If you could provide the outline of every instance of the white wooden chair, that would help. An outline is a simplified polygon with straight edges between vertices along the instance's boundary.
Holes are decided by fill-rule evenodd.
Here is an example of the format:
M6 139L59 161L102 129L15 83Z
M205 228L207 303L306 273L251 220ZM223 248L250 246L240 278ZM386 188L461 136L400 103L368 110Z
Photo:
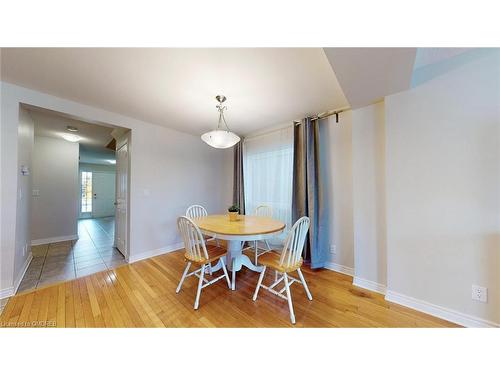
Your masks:
M254 302L257 298L260 287L261 287L282 298L288 301L291 322L295 325L295 319L290 288L294 282L298 282L302 284L309 300L312 300L312 296L309 290L300 268L303 262L302 254L307 233L309 229L310 221L309 217L301 217L293 226L288 234L281 254L273 251L262 255L260 258L260 262L263 267L253 297ZM277 275L281 274L280 278L275 277L275 281L272 285L268 286L263 285L262 283L267 267L274 269ZM289 272L297 271L300 280L290 277ZM274 289L283 281L285 286L279 291ZM282 294L286 290L286 295Z
M203 217L208 216L207 210L202 206L200 205L192 205L187 208L185 216L191 219L194 219Z
M263 241L266 247L267 248L259 248L258 244L258 240L252 242L254 242L253 246L255 257L255 263L257 266L258 262L258 257L266 253L271 251L272 249L267 240L264 239ZM254 214L255 216L266 217L272 218L273 214L273 211L271 206L265 205L260 205L255 209ZM246 249L251 248L249 245ZM261 251L259 255L259 250L263 250Z
M199 205L192 205L188 207L186 211L185 216L191 219L197 219L203 217L208 216L208 212L207 211L203 206ZM211 237L205 236L205 241L210 241L214 240L217 242L217 246L219 246L218 240L217 240L216 236Z
M231 289L230 280L225 266L223 257L227 254L227 250L213 245L206 245L204 238L200 230L190 217L182 216L177 219L177 225L185 246L185 258L187 264L177 288L176 293L180 292L183 283L186 278L194 275L199 278L197 292L194 304L194 310L198 309L199 305L199 301L202 289L226 277L228 288ZM209 282L205 277L206 271L209 264L218 260L218 265L223 271L223 275L216 277ZM192 272L188 273L192 263L200 267Z
M197 219L203 217L208 216L208 212L207 211L203 206L199 205L192 205L187 208L185 216L191 219ZM219 241L216 237L215 235L211 237L210 236L206 236L204 235L205 242L206 241L213 241L215 240L217 246L220 246ZM211 264L208 265L209 273L212 274L212 268Z

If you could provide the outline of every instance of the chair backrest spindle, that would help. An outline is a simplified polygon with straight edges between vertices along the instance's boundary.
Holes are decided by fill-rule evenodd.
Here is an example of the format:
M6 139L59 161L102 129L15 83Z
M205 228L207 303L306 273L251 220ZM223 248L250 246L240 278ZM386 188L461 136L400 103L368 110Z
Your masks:
M273 211L271 206L265 205L258 205L260 206L256 207L254 214L256 216L263 217L267 217L272 218L273 214Z
M292 227L289 233L286 238L283 250L281 254L280 262L280 266L285 266L283 267L289 268L297 266L300 261L310 223L310 219L305 216L298 220Z
M208 259L208 255L203 235L197 225L189 218L185 216L182 216L177 219L177 226L183 240L186 251L189 259L197 261L204 259Z
M191 219L195 219L203 217L208 216L207 210L202 206L200 205L193 205L187 208L185 216Z

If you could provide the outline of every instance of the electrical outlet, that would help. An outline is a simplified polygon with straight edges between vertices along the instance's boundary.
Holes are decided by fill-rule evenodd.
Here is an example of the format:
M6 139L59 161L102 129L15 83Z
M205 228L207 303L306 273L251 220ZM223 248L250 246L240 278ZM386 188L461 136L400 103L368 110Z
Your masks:
M335 254L336 254L336 245L330 245L330 253Z
M482 302L487 303L487 298L488 300L487 293L487 288L482 286L472 285L472 299L475 300Z

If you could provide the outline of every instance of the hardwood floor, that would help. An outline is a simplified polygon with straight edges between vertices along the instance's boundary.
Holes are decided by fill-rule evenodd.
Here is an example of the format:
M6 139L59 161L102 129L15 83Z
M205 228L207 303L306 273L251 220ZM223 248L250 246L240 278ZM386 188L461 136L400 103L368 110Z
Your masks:
M0 318L0 327L36 326L79 327L293 327L290 323L287 302L261 289L257 302L253 302L251 298L259 275L246 269L237 274L236 291L230 291L223 280L202 290L199 310L193 310L197 278L191 277L186 280L180 293L174 293L184 268L183 251L163 255L33 291L17 295L9 300ZM353 286L351 277L328 270L312 271L303 267L303 272L313 296L313 301L308 300L300 284L294 284L291 288L297 322L296 327L456 327L455 324L385 301L382 295ZM273 275L269 272L265 281L268 285Z

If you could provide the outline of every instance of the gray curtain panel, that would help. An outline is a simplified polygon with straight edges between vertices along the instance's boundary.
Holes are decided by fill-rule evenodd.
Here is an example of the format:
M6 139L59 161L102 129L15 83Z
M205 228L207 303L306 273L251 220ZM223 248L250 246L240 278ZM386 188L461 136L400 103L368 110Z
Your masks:
M233 204L240 206L240 214L245 214L244 184L243 169L243 139L234 146L234 160L233 183Z
M322 204L319 159L320 161L319 138L319 120L314 120L307 118L294 126L294 146L293 169L292 217L293 223L302 216L306 216L310 218L310 227L307 241L305 245L304 256L305 260L310 262L311 268L320 268L325 266L328 261L328 248L324 243L323 223L324 219L324 215L322 209Z

